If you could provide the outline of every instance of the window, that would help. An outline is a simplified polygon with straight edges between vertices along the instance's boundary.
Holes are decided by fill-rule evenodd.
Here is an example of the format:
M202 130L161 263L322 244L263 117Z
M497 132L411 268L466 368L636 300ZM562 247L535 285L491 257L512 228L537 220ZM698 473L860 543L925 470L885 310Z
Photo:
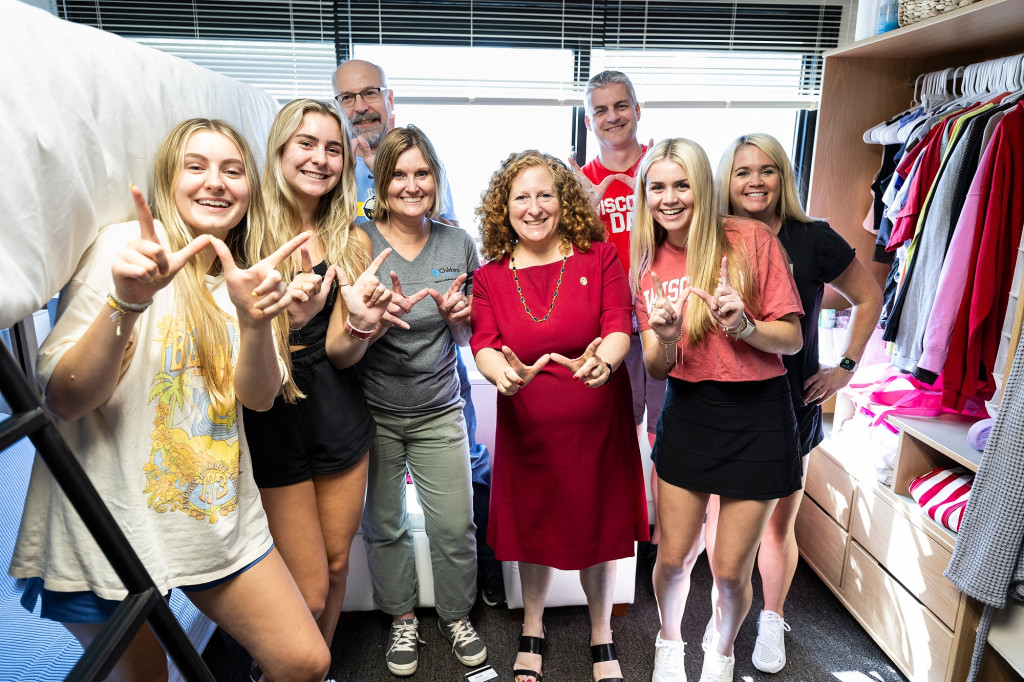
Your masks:
M569 135L574 107L559 100L570 94L573 62L572 51L552 49L357 45L352 57L375 62L389 74L388 84L396 93L396 125L415 124L428 135L445 165L460 223L468 228L475 224L473 214L492 174L509 154L532 147L565 159L570 155ZM416 73L410 73L408 64L417 64Z

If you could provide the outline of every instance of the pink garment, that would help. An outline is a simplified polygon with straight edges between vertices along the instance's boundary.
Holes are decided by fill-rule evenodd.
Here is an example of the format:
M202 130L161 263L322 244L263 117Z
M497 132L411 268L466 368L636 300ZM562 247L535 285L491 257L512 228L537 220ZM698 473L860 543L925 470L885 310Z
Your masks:
M751 271L757 282L761 298L760 311L749 310L752 320L773 321L791 313L803 314L799 293L777 238L761 222L736 218L726 222L726 231L738 251L747 253L752 258ZM759 381L782 375L785 371L780 355L761 351L741 340L734 340L721 331L714 331L700 346L692 346L685 337L682 341L683 362L674 364L668 375L684 381ZM649 314L655 301L654 288L651 272L656 272L664 284L666 296L671 300L677 300L679 291L687 282L686 251L665 241L656 250L651 270L644 274L636 297L634 310L640 330L650 329ZM685 305L707 305L694 294Z
M978 215L981 228L975 235L970 262L976 266L968 274L961 305L950 341L949 353L943 374L943 404L961 411L968 398L975 395L991 395L995 387L992 373L1009 296L1008 285L1011 280L1024 221L1024 194L1020 191L1024 184L1024 103L1020 103L1001 120L990 143L990 163L981 168L983 193L979 197Z

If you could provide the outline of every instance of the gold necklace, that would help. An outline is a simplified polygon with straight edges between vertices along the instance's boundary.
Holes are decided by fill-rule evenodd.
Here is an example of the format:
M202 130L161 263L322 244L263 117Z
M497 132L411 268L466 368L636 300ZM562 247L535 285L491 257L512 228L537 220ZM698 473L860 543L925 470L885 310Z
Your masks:
M540 323L548 319L553 309L565 270L567 258L567 254L563 255L561 268L549 309L543 318L539 319L533 315L525 301L518 278L514 255L510 254L511 262L511 267L517 291L521 302L526 312L534 322Z

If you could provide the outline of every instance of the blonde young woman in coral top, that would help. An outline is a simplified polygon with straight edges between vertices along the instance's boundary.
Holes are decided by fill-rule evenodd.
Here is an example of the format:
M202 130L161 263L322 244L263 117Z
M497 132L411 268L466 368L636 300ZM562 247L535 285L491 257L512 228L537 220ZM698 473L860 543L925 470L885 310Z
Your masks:
M631 282L647 368L655 378L667 377L669 384L653 454L659 478L658 512L663 530L653 580L663 622L656 641L655 682L685 681L680 627L704 514L711 494L722 499L717 551L711 566L719 596L712 645L704 657L701 682L732 681L734 662L732 648L736 633L751 604L751 571L760 537L777 500L799 489L801 472L795 420L780 354L797 352L801 345L798 317L803 313L786 258L775 237L758 222L718 214L711 169L704 151L694 142L678 138L659 141L641 163L631 247Z

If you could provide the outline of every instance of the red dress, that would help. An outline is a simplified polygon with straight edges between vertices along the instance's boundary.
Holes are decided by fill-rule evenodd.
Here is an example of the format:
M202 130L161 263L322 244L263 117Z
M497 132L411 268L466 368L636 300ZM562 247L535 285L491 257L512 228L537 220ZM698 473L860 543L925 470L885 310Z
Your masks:
M528 385L511 397L498 394L496 435L487 541L500 560L526 561L565 570L582 569L598 563L634 555L634 540L647 540L649 531L643 474L633 417L629 376L621 365L607 384L593 389L573 380L570 370L551 361ZM575 251L565 262L565 272L549 319L537 324L526 312L518 294L507 257L477 269L473 282L472 351L508 346L527 366L549 351L577 358L595 338L614 332L631 333L631 296L614 245L596 242L588 252ZM559 262L517 270L522 294L533 315L542 319L550 306L563 263Z

